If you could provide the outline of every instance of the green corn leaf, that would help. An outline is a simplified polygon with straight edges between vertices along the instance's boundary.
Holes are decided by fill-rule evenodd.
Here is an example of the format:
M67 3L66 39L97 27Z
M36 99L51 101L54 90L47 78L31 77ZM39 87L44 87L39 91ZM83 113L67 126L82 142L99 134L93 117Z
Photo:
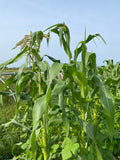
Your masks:
M58 29L57 28L65 26L65 24L63 23L60 23L53 25L49 27L42 32L44 32L48 30L53 31L52 30L54 29ZM51 29L51 30L50 30L50 29Z
M86 72L86 67L85 65L86 57L87 48L84 42L82 45L82 53L81 57L82 61L82 70L85 74Z
M32 97L28 94L22 92L22 93L16 95L19 96L20 96L21 100L31 101L32 99Z
M37 150L36 137L36 135L35 130L34 130L31 135L31 148L33 159L34 160L36 160Z
M52 96L58 95L60 93L65 89L66 85L64 81L60 80L61 81L57 81L59 82L57 83L52 91Z
M13 75L7 79L3 85L2 90L3 92L4 89L9 87L10 85L15 83L16 82L16 78L14 77L17 75Z
M73 112L78 123L79 125L80 123L80 125L83 129L83 125L84 121L83 120L79 118L80 113L78 112L79 111L74 108L71 108L71 109Z
M65 110L64 108L63 115L63 123L65 128L66 134L67 137L69 135L69 131L70 125L69 120L65 112Z
M36 39L38 44L40 44L42 42L43 36L43 32L42 31L38 31L37 34Z
M114 126L114 114L113 99L109 96L109 92L108 89L104 86L103 86L100 88L99 97L104 108L104 113L106 117L107 122L111 135L112 136L113 136Z
M65 32L64 30L66 41L69 47L70 47L70 34L69 29L66 25L65 28Z
M27 48L26 46L18 55L17 53L17 56L13 57L15 58L12 58L5 62L1 64L0 63L0 68L4 69L7 65L14 63L20 60L26 53L28 49Z
M75 50L74 51L74 61L77 61L77 59L79 55L82 51L82 45L83 41L80 41L77 45ZM80 48L79 46L80 44Z
M29 82L32 75L32 71L31 73L27 72L28 73L21 73L23 74L19 77L18 78L17 82L16 83L16 92L19 93L22 91L24 91L22 90L26 88L25 87Z
M51 127L55 125L61 124L62 122L62 118L55 117L57 118L53 118L49 119L48 124L49 127Z
M37 36L37 32L33 32L35 33L32 33L32 45L30 46L33 46L36 40Z
M80 47L75 49L74 52L74 61L77 61L77 59L82 50L82 46L80 46Z
M14 92L0 92L0 95L7 96L12 96L16 93Z
M69 125L70 127L69 122L68 117L67 117L65 109L64 100L64 90L63 92L64 88L65 87L61 87L61 91L58 96L58 103L62 111L62 117L64 126L66 131L66 135L68 136L69 132Z
M95 139L94 131L94 127L93 124L87 122L82 120L82 119L79 118L79 114L77 110L74 110L72 109L77 120L81 127L82 127L84 131L88 136L90 138L94 141Z
M95 53L87 52L86 51L85 64L86 68L88 64L89 61L91 63L91 67L95 69L96 69L96 54Z
M33 49L32 50L31 54L35 57L37 61L41 61L41 59L40 55L39 55L37 50Z
M78 72L82 72L82 62L81 61L77 61L76 63L76 67Z
M57 27L52 29L51 28L51 32L52 32L58 35L59 37L59 32Z
M37 65L39 68L41 72L45 72L45 71L49 70L49 64L45 61L37 61L37 63L36 61Z
M23 70L26 66L27 68L27 62L23 64L19 69L17 75L17 79L20 78L20 77L23 72Z
M85 25L84 36L84 43L86 40L86 27Z
M88 84L85 74L82 72L77 72L76 75L77 73L78 83L81 90L82 97L85 98L87 88Z
M97 157L97 160L103 160L102 156L96 144L95 145L95 149Z
M94 135L94 127L91 123L83 122L83 128L86 133L87 133L88 137L92 139L94 141L95 140Z
M18 127L24 128L26 130L30 132L32 131L29 129L29 128L15 120L16 119L12 119L10 122L0 125L3 127L8 127L12 124L16 125Z
M33 119L33 129L34 131L37 127L39 123L39 119L40 120L42 116L45 111L46 105L46 95L43 96L37 99L33 107L32 113Z
M52 62L55 62L60 63L60 60L56 60L56 59L50 56L46 55L45 55L41 58L44 58L44 56L48 57Z
M29 89L30 87L30 93L31 97L35 97L36 93L37 95L38 88L36 83L32 78L30 85Z
M87 84L87 79L84 73L82 72L77 72L76 74L78 79L78 83L85 86L86 87L88 83Z
M113 78L109 77L111 78L107 78L105 82L105 84L109 85L113 83L115 85L117 85L120 80L120 77L115 77Z
M47 106L50 100L51 96L51 86L48 86L48 88L46 94L46 106Z
M100 37L105 44L106 44L105 40L103 38L100 34L96 34L94 35L89 35L85 42L86 43L90 42L91 40L95 38Z
M60 24L57 24L53 25L44 30L43 32L47 32L46 31L51 29L55 27L55 28Z
M109 132L111 136L111 141L113 137L114 127L114 112L113 99L112 95L110 93L109 89L105 85L103 81L100 77L96 76L94 76L96 85L99 87L99 97L101 102L104 109L104 113L107 121L108 129L109 127Z
M82 52L82 45L84 42L85 44L91 41L92 40L96 37L97 38L97 37L100 37L104 43L106 44L105 40L103 38L100 34L90 35L87 37L87 39L86 39L86 28L85 28L84 41L81 41L77 44L75 51L74 51L74 61L77 61L77 58L79 54ZM81 45L80 45L81 44ZM80 46L80 47L79 47Z
M58 75L63 66L63 64L61 63L55 63L57 62L53 63L49 71L49 83L51 83L54 78Z
M69 46L65 40L63 36L62 37L63 47L65 51L69 58L70 60L72 58L72 54L70 50Z
M60 28L59 35L60 46L62 46L63 40L62 42L63 38L63 30L64 29Z
M70 35L68 27L63 23L64 24L57 24L50 27L45 30L46 31L50 29L52 29L49 31L56 33L59 37L61 47L62 46L62 44L65 51L69 58L69 63L71 58L72 58L72 54L70 50Z

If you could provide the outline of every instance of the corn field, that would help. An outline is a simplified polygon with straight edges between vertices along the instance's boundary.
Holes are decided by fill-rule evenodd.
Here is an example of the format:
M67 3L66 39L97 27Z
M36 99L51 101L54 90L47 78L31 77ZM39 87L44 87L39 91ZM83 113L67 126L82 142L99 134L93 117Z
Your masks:
M68 27L64 23L51 26L43 31L37 31L28 35L25 35L23 39L17 43L13 49L20 46L20 53L13 58L2 64L0 64L1 72L3 72L6 66L20 60L23 56L27 57L24 63L19 69L17 73L6 80L0 93L3 96L15 96L16 112L13 118L7 123L1 125L2 128L8 128L14 125L21 129L20 136L22 141L18 141L13 147L12 150L13 160L115 160L120 159L120 63L118 62L114 65L112 60L106 61L106 66L96 67L96 54L88 51L87 46L88 43L96 38L100 38L103 43L107 44L100 34L90 35L86 38L86 29L84 35L84 39L77 44L73 53L71 52L70 45L70 32ZM40 56L40 49L43 39L46 39L47 46L51 40L50 37L51 33L57 35L61 46L68 57L69 63L61 63L61 61L48 55ZM6 87L15 84L15 89L10 88L13 92L5 91ZM43 59L46 57L51 60L52 65ZM29 65L31 66L31 70L23 71ZM15 151L19 146L20 152L16 154ZM79 56L81 56L81 61L77 60ZM27 85L27 92L25 89Z

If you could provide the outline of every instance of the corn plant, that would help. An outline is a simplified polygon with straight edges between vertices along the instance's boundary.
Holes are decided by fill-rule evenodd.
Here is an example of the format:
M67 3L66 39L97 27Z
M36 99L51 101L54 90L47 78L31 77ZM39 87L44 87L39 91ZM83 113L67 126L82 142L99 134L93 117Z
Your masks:
M106 43L100 34L90 35L86 38L86 29L85 32L84 40L79 42L76 47L73 55L70 48L70 35L69 28L64 23L54 25L42 31L38 31L25 36L21 41L17 43L14 49L19 46L21 47L21 52L15 57L0 65L2 71L8 65L17 61L26 55L26 61L19 69L18 73L7 80L3 86L3 90L0 94L10 96L14 94L16 97L16 113L14 118L6 124L1 125L4 127L8 127L13 123L24 130L20 137L25 137L24 140L15 144L12 151L14 159L25 159L42 160L61 159L65 160L70 159L94 160L113 159L113 147L114 139L113 141L114 129L114 104L115 100L110 90L110 86L105 83L103 75L100 75L96 66L96 54L87 51L87 43L97 37L101 38L105 44ZM57 35L59 39L60 45L64 50L68 57L70 63L62 63L54 58L47 55L42 57L39 55L41 43L44 38L47 40L47 45L49 42L51 32ZM4 92L5 87L14 83L16 87L12 94ZM14 150L17 146L21 147L22 151L18 156L14 154ZM28 66L28 58L29 56L30 64L32 69L28 71L24 72L24 68ZM47 56L52 61L52 65L50 66L47 61L43 61L45 56ZM78 61L78 57L81 53L81 61ZM109 142L109 147L107 151L107 146L106 141ZM26 85L29 90L25 91Z
M108 63L106 64L108 65L99 67L98 72L98 73L104 77L104 81L107 86L109 86L110 89L113 97L114 97L115 104L114 109L115 119L114 136L113 135L114 140L113 145L113 149L114 155L119 155L120 147L119 149L120 138L119 134L120 128L119 124L120 122L119 118L120 106L119 108L120 100L120 89L119 91L120 87L120 81L119 77L120 69L120 62L118 62L115 64L114 65L113 60L105 60L104 62Z

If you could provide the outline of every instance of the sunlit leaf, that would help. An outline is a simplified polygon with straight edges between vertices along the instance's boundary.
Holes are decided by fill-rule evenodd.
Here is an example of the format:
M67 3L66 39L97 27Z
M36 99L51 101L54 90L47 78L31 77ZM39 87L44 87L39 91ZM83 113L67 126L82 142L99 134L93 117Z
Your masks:
M42 116L45 111L46 103L46 96L45 95L37 99L33 107L32 113L33 119L33 129L36 129L37 125L38 127L39 121L40 120Z
M57 95L64 90L66 86L65 82L61 81L59 81L55 86L53 90L52 89L52 93L53 97L55 95Z
M49 83L51 83L54 78L58 75L63 66L63 64L61 63L53 63L49 71Z

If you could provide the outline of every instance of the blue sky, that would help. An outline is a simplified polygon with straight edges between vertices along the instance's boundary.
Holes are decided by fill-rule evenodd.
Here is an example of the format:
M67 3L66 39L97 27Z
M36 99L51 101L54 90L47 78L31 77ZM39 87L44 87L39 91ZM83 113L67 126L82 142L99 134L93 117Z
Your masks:
M88 45L88 51L96 53L97 57L97 65L103 65L103 61L106 59L113 59L115 63L120 60L120 0L83 0L85 1L79 0L59 0L61 1L53 0L1 0L0 3L0 38L1 36L0 45L0 63L2 63L10 58L11 58L18 54L20 50L19 49L11 50L19 40L23 38L25 34L29 34L30 31L35 32L33 31L43 30L52 25L63 22L69 27L71 36L71 49L72 54L78 42L84 39L84 27L86 26L87 35L91 34L95 34L97 33L101 34L107 43L107 46L100 40L95 39L97 46L92 42ZM53 34L50 41L49 49L44 42L42 45L40 54L42 55L47 54L57 59L61 59L61 62L68 62L68 59L64 52L62 48L60 48L59 42L57 38ZM11 66L20 66L23 62L23 60L13 65Z

